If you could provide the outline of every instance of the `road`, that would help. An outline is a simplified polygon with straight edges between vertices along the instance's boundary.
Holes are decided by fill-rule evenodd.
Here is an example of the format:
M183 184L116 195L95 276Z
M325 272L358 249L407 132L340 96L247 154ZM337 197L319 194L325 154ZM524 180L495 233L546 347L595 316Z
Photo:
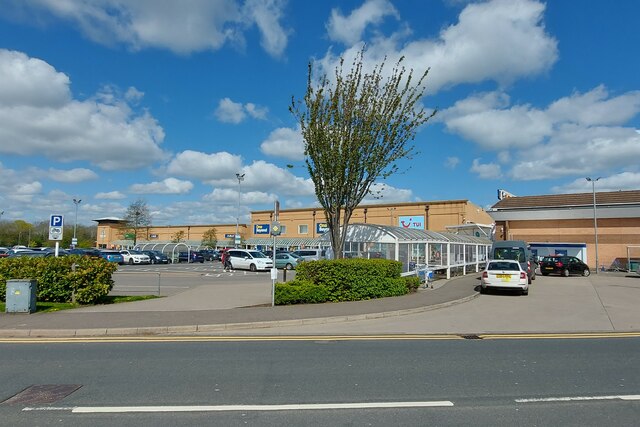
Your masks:
M4 425L240 425L295 426L338 425L490 425L494 426L559 425L567 426L636 425L640 411L640 338L504 340L450 339L339 339L330 337L264 338L189 338L187 342L166 337L157 342L121 342L11 343L4 339L0 344L0 417ZM41 403L42 394L18 404L5 401L29 386L44 385L79 385L78 390L49 403Z

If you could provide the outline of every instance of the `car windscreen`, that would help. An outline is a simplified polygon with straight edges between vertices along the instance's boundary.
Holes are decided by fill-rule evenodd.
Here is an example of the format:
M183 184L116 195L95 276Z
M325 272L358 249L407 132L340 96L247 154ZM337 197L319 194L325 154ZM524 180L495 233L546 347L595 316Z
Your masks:
M257 251L249 251L250 255L254 258L267 258L266 255L261 252Z
M513 262L509 262L493 261L495 262L490 262L487 268L487 270L491 270L512 271L520 271L520 267L519 264Z
M516 247L514 248L495 248L493 256L494 259L503 259L514 260L520 262L526 262L526 256L524 250L521 248Z

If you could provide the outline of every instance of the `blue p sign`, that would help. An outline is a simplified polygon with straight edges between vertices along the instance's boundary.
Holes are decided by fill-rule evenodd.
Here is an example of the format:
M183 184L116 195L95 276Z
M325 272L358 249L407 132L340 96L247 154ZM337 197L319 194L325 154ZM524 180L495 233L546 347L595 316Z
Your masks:
M50 227L62 227L63 225L63 215L51 215L50 218Z

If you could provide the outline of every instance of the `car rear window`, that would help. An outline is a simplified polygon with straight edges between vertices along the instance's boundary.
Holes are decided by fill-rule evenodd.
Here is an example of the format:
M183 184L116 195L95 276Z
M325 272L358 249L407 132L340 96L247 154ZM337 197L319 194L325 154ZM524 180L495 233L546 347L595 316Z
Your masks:
M518 263L512 262L499 261L495 261L489 263L487 270L493 270L520 271L520 267Z
M495 248L493 256L494 259L502 259L515 260L519 262L526 262L526 256L524 250L521 248L516 247L514 248Z

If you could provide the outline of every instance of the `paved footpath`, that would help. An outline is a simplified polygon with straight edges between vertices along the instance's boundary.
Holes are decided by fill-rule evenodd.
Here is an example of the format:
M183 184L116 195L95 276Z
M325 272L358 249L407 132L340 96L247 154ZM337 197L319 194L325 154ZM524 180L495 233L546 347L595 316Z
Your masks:
M436 282L435 289L420 289L417 293L405 296L366 301L275 307L270 307L270 284L242 286L242 293L238 293L238 286L201 286L161 299L48 313L22 314L0 314L0 337L36 337L155 335L244 335L377 334L450 334L592 332L640 332L640 276L620 273L593 275L587 278L538 277L526 297L505 293L479 295L476 289L479 282L477 274Z

